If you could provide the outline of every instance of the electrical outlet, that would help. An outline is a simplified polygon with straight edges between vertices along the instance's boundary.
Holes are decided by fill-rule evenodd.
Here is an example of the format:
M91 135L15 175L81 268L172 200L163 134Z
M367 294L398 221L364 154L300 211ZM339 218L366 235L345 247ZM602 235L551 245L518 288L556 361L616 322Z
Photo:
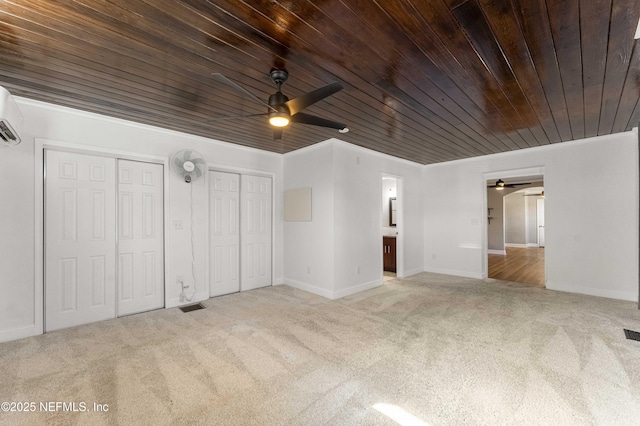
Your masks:
M172 229L175 230L183 230L183 221L181 220L174 220L172 223Z

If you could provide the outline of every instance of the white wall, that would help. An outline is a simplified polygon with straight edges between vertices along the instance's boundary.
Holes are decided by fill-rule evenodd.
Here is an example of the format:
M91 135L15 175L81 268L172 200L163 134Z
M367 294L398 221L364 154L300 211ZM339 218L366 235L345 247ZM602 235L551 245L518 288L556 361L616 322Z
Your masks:
M422 271L422 227L421 172L422 166L332 139L311 147L285 154L285 189L308 186L312 187L313 219L310 223L288 222L284 226L286 251L284 265L285 283L331 298L337 298L382 284L382 243L381 236L382 206L381 195L383 174L400 177L405 203L402 205L404 222L399 223L398 230L403 233L398 240L404 253L404 261L401 268L406 276ZM314 266L319 263L323 266L322 275L314 274ZM309 275L305 269L309 265L312 271Z
M521 193L513 193L505 196L504 201L505 233L505 243L509 244L526 245L526 235L527 223L525 200Z
M311 187L312 195L312 222L284 222L284 244L286 248L284 255L284 283L329 298L333 298L334 260L333 256L334 238L334 220L333 149L332 144L320 143L307 148L291 152L284 156L284 190L306 187Z
M222 167L261 171L274 174L275 214L275 229L274 274L276 283L282 281L283 244L282 239L282 156L276 154L204 138L171 131L21 98L15 98L25 118L25 129L21 135L24 141L18 146L0 150L0 237L0 341L35 334L40 326L37 320L35 297L37 280L34 276L36 253L34 225L35 219L42 212L36 212L35 189L35 138L101 149L135 154L168 157L180 149L189 148L197 150L212 164ZM187 283L191 275L191 249L189 204L190 186L171 173L167 197L169 201L168 222L179 219L184 221L184 231L172 231L166 236L169 242L167 261L170 295L166 302L167 307L177 305L180 289L173 278L183 274ZM198 292L193 300L208 299L207 268L206 201L205 180L193 182L195 265Z
M546 288L630 300L638 300L638 141L637 132L624 133L428 166L424 168L425 270L482 278L486 276L486 213L484 175L488 173L544 167L546 247L545 264L547 276Z

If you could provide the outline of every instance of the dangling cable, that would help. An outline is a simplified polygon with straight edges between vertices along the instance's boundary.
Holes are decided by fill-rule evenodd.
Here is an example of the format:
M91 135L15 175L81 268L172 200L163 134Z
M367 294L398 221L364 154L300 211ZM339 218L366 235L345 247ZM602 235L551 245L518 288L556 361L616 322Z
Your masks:
M191 259L192 261L191 266L193 282L193 294L189 297L184 297L189 303L193 298L197 291L196 285L195 262L195 254L194 231L194 220L193 197L193 181L188 185L190 185L190 223L191 245Z

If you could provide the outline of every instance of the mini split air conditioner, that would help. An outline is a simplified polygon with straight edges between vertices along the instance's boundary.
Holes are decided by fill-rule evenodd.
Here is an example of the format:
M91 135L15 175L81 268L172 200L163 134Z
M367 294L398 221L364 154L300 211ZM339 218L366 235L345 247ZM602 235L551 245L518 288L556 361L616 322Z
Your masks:
M0 145L7 146L13 146L19 144L21 140L18 133L22 130L23 121L23 117L12 95L4 88L0 86Z

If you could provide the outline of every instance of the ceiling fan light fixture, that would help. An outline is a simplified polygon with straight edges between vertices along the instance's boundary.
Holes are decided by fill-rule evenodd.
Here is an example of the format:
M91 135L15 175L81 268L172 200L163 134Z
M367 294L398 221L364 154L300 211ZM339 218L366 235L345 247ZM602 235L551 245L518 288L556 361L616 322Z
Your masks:
M504 181L501 180L501 179L497 179L495 187L496 187L496 190L503 190L505 185Z
M269 117L269 122L272 126L277 127L286 127L290 122L290 120L288 116L283 113L274 113L273 115Z
M344 128L338 130L340 134L341 133L344 134L344 133L348 133L349 132L349 128L348 127L344 127Z

